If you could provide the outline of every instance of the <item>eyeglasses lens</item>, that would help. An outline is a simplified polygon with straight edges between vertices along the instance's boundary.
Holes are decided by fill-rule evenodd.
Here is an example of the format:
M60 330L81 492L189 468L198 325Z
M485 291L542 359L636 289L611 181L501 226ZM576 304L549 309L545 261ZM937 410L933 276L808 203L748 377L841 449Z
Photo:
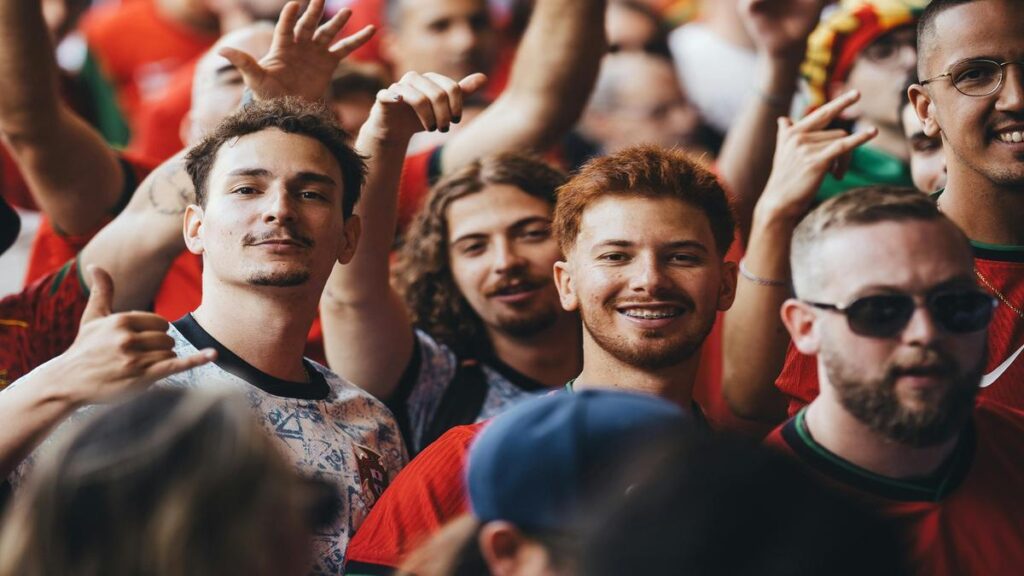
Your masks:
M856 300L845 310L851 331L860 335L872 337L892 337L905 328L916 308L914 300L908 295L872 295ZM972 333L986 328L991 319L993 311L992 299L984 293L976 291L941 292L929 298L927 307L934 321L943 329L952 333Z
M962 63L952 69L950 74L954 87L962 93L969 96L985 96L995 92L1002 80L1003 69L997 62L984 60L976 60Z

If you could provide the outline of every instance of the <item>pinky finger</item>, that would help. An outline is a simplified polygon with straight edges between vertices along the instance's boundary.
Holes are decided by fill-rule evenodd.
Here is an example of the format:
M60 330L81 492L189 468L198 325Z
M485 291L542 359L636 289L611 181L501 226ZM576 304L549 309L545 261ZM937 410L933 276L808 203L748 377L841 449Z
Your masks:
M216 359L217 354L215 350L209 348L201 350L198 354L186 357L176 357L156 362L149 366L147 370L147 377L155 381L208 363Z
M361 30L344 38L333 44L329 49L330 53L340 59L344 58L367 42L376 32L376 28L372 25L368 25Z

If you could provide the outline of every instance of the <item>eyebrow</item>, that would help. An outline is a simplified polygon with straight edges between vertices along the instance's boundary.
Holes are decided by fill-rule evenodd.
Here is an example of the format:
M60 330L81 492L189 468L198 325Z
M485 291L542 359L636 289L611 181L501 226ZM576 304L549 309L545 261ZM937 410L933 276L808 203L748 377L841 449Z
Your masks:
M694 249L705 253L709 252L708 248L701 242L694 240L680 240L667 243L659 246L659 250L670 249ZM611 239L599 243L594 246L595 249L605 247L630 248L636 246L636 243L628 240L620 239Z
M288 180L292 181L318 183L334 186L337 185L334 179L325 174L309 171L300 171ZM262 168L241 168L228 172L227 177L259 177L263 178L273 176L270 171Z
M520 228L537 223L551 224L551 220L549 217L537 216L529 216L516 221L506 228L510 230ZM466 240L482 238L487 236L486 234L478 232L470 232L460 236L451 241L451 246Z

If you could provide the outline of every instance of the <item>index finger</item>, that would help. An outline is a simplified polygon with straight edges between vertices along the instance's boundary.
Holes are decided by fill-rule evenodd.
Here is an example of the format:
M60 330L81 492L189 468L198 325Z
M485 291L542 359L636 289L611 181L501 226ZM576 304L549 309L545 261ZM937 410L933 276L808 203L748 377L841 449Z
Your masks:
M128 328L135 332L158 331L166 332L170 325L168 321L159 315L147 312L123 312L116 315L122 318Z
M804 131L811 130L819 130L826 127L841 114L841 112L860 99L860 93L855 90L851 90L823 105L806 116L794 125L796 129Z

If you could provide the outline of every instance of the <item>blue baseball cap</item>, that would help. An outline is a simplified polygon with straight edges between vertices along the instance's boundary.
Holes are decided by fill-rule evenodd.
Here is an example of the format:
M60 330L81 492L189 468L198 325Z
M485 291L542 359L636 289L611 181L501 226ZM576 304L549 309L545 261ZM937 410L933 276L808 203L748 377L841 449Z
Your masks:
M0 197L0 254L3 254L16 240L20 231L21 221L18 215L4 198Z
M611 477L624 460L663 438L687 434L692 421L678 406L651 395L612 391L587 390L574 393L561 391L523 402L497 417L485 427L470 448L467 469L467 484L472 512L481 523L504 519L527 531L566 532L578 528L582 504Z

